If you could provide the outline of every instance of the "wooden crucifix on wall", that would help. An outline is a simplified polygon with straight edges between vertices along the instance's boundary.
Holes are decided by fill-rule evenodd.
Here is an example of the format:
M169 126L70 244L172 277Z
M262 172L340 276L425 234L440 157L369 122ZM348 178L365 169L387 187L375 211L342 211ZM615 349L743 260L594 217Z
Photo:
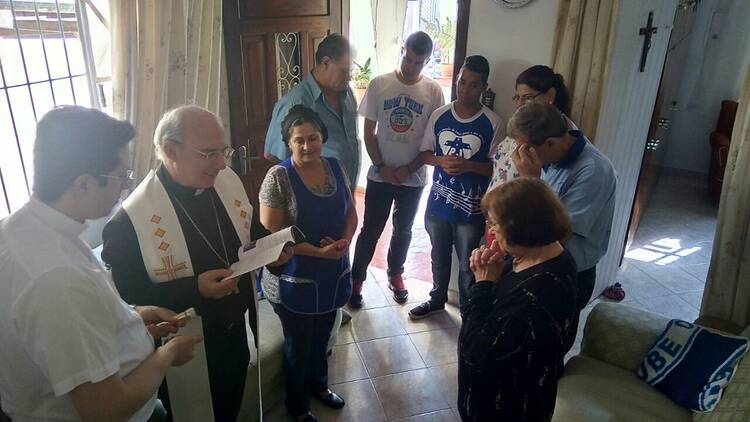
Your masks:
M649 12L647 23L645 27L640 28L639 35L644 36L643 45L641 55L640 63L639 72L644 72L645 67L648 53L651 47L652 36L657 33L657 28L653 26L653 12Z

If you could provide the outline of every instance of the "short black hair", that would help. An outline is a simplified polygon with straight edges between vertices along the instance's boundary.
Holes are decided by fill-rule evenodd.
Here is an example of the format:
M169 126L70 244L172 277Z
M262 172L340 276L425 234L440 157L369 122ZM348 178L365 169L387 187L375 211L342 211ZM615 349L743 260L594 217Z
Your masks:
M466 58L462 67L474 72L479 73L481 77L482 82L486 85L488 80L490 69L489 63L485 57L480 55L471 55Z
M101 185L106 184L108 179L100 176L108 174L119 165L119 153L135 135L135 128L128 122L115 119L98 110L77 106L60 106L46 113L38 123L33 151L34 174L33 185L33 195L44 202L54 201L60 198L79 176L86 174L98 177Z
M405 42L405 48L420 56L432 53L433 47L433 41L429 35L425 32L421 31L418 31L408 36Z
M543 65L534 65L523 71L516 79L516 85L523 84L541 93L547 93L551 88L555 88L556 93L554 101L554 105L562 112L566 115L570 115L570 94L568 89L565 84L563 76L553 71L550 67Z
M305 123L310 123L317 127L320 131L323 143L327 142L328 134L327 128L315 111L310 108L300 104L297 104L291 108L281 123L282 139L288 147L288 144L292 129Z
M328 57L333 60L337 60L345 55L350 54L351 48L349 41L343 36L337 33L332 33L325 37L319 44L315 54L315 60L317 65L322 64L324 58Z

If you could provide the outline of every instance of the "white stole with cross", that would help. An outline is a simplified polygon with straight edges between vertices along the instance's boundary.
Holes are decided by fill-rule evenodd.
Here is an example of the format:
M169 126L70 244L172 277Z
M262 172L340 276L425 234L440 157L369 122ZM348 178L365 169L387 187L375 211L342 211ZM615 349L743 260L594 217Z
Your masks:
M130 218L136 232L143 260L152 282L161 283L195 275L184 235L170 198L156 172L152 170L123 203L123 208ZM213 422L213 411L204 344L200 343L196 348L196 357L183 366L170 368L167 376L174 422ZM225 209L242 244L250 242L250 229L253 210L241 180L231 169L227 168L218 173L214 187ZM180 330L180 334L203 334L202 317L197 317ZM255 277L252 277L251 289L256 307L258 303L255 288ZM258 358L258 379L246 381L260 383L260 363ZM237 260L236 251L227 251L231 253L230 261ZM259 357L257 349L251 353Z
M196 275L193 268L185 238L173 205L161 181L153 169L124 202L123 207L135 228L143 260L152 282L159 283ZM229 217L242 244L250 242L250 224L253 210L241 180L229 167L218 173L214 187ZM230 261L236 261L235 251L231 251Z

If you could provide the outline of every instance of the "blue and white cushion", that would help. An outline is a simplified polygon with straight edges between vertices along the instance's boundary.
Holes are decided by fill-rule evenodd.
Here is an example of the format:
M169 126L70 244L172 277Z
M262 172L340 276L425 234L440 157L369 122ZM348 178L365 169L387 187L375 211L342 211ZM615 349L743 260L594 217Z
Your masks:
M748 339L744 337L722 335L685 321L672 319L640 365L638 376L647 383L665 394L678 404L697 412L705 412L713 410L720 400L723 388L730 382L739 361L748 350Z

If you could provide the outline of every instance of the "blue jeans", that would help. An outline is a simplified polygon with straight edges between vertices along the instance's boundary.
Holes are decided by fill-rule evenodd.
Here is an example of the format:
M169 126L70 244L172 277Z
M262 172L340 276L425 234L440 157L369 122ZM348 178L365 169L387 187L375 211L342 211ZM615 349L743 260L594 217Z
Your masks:
M402 274L405 261L412 236L412 226L418 209L423 187L400 186L387 183L376 182L368 179L365 200L363 224L359 235L357 239L352 267L352 274L353 280L365 280L368 267L371 261L379 239L383 231L393 206L393 230L387 257L388 270L386 274L390 277Z
M474 284L475 280L469 266L469 259L473 250L477 248L484 234L485 222L475 223L452 223L426 212L425 217L425 226L430 238L432 247L431 259L433 278L433 287L430 293L430 303L440 306L447 302L447 296L451 274L452 252L455 247L459 263L458 283L459 287L459 305L463 315L463 309L467 303L470 286Z

